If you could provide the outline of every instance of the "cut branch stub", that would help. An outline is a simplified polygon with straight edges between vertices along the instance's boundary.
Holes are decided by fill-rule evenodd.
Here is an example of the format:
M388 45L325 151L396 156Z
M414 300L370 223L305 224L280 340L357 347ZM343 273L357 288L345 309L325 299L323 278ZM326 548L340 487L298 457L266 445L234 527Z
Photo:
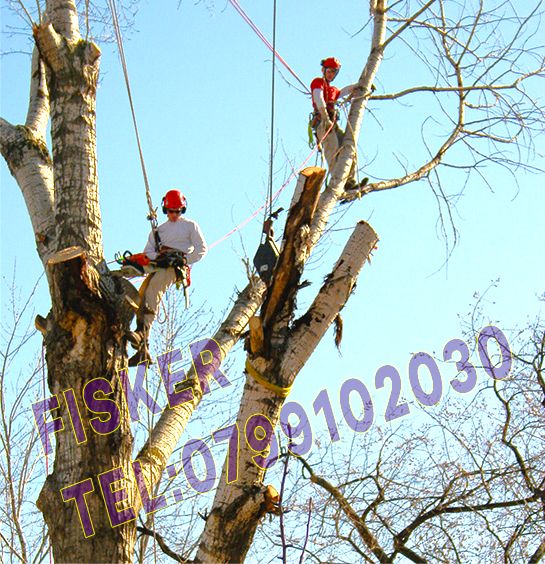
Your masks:
M325 169L317 167L309 167L300 172L300 176L305 178L304 185L299 198L290 209L284 232L283 245L262 310L263 327L265 335L265 348L267 348L268 340L267 329L273 325L277 314L291 300L293 301L304 263L301 259L301 237L302 229L311 224L319 198L320 189L326 173Z
M263 330L260 319L257 315L249 319L250 341L250 349L252 354L256 355L260 354L263 349L263 341L264 339Z
M139 298L138 290L127 280L112 276L106 264L102 262L95 266L90 263L86 251L78 246L73 246L54 253L48 261L47 266L52 282L51 290L54 297L54 309L57 314L62 314L62 312L71 309L85 316L89 315L88 308L83 307L84 301L80 296L86 296L90 301L90 307L92 311L100 302L100 307L107 311L114 331L119 326L123 334L127 331L134 316Z
M98 273L89 263L87 254L84 249L78 246L71 246L53 254L47 264L50 280L50 288L53 310L56 317L62 317L67 311L72 310L86 317L92 317L94 309L99 298L98 283Z

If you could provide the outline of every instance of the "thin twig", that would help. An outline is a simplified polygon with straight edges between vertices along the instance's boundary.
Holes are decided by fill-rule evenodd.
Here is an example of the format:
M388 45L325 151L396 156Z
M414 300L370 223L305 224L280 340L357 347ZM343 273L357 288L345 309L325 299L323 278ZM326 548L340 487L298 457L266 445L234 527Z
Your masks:
M158 533L149 529L144 525L142 526L137 526L137 531L154 538L161 549L166 555L172 558L178 562L185 563L189 560L179 555L171 549L169 547L166 543L163 537Z
M303 564L305 552L309 537L310 530L310 526L312 511L312 498L309 498L308 505L308 517L307 521L305 538L300 557L299 564Z

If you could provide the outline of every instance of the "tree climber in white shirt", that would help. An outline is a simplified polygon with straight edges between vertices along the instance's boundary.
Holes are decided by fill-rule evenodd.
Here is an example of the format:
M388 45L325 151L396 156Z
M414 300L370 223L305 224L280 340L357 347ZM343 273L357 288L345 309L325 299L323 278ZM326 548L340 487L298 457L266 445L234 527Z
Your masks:
M140 297L140 302L137 314L137 330L127 333L127 339L138 351L129 360L129 366L135 366L142 361L151 361L148 346L149 331L154 320L163 295L170 286L180 280L182 269L202 259L207 254L207 245L199 225L194 221L182 217L188 205L185 196L178 190L170 190L165 195L162 201L163 213L167 214L169 220L158 226L157 233L151 232L144 250L145 257L154 261L160 268L149 274L144 281L139 291ZM156 234L159 240L159 250L157 243Z

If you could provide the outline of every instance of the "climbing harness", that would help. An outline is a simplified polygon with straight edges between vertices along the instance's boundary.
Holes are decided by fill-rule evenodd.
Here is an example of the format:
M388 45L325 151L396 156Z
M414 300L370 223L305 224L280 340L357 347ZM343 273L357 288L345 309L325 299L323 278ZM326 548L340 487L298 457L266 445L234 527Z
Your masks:
M191 284L190 267L183 252L172 249L161 251L156 259L150 259L146 254L142 253L134 254L127 250L123 253L115 253L115 260L121 268L112 272L113 275L129 278L144 276L155 272L160 268L173 268L176 274L176 285L177 289L183 288L186 309L190 306L188 290Z
M141 163L149 212L147 218L151 223L156 247L160 250L161 244L157 229L157 215L151 199L148 180L138 130L132 98L126 62L116 9L115 0L108 0L112 16L116 38L126 84ZM218 239L209 245L209 250L220 244L242 229L263 211L270 207L283 191L297 175L308 163L316 151L314 146L308 156L302 161L298 167L292 169L292 172L281 187L262 205L249 216ZM310 90L266 38L240 6L236 0L229 0L230 3L272 53L282 64L305 90L306 94L310 95ZM132 276L138 276L134 272Z
M143 253L133 254L127 251L121 256L117 254L115 259L122 268L115 274L122 273L126 277L140 276L152 272L157 268L164 268L173 267L176 273L176 288L183 287L186 308L190 307L189 302L188 288L190 284L190 269L182 253L170 251L164 253L158 229L157 214L157 208L154 209L140 138L130 84L115 0L108 0L120 58L124 76L131 112L143 176L148 210L147 220L150 221L156 252L160 254L156 260L152 261Z

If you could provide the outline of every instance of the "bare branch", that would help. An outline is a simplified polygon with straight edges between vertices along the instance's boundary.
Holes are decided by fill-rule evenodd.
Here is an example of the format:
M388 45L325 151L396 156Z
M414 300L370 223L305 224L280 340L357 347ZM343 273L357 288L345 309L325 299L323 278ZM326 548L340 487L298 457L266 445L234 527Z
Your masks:
M437 0L429 0L426 4L419 9L415 14L407 19L393 34L384 41L383 46L384 49L396 38L403 33L406 29L410 27L413 22Z
M185 563L189 561L187 559L180 556L174 551L170 548L162 536L158 533L150 529L143 525L139 525L141 526L137 526L137 531L141 533L149 536L153 538L161 548L162 552L174 560L178 562Z

